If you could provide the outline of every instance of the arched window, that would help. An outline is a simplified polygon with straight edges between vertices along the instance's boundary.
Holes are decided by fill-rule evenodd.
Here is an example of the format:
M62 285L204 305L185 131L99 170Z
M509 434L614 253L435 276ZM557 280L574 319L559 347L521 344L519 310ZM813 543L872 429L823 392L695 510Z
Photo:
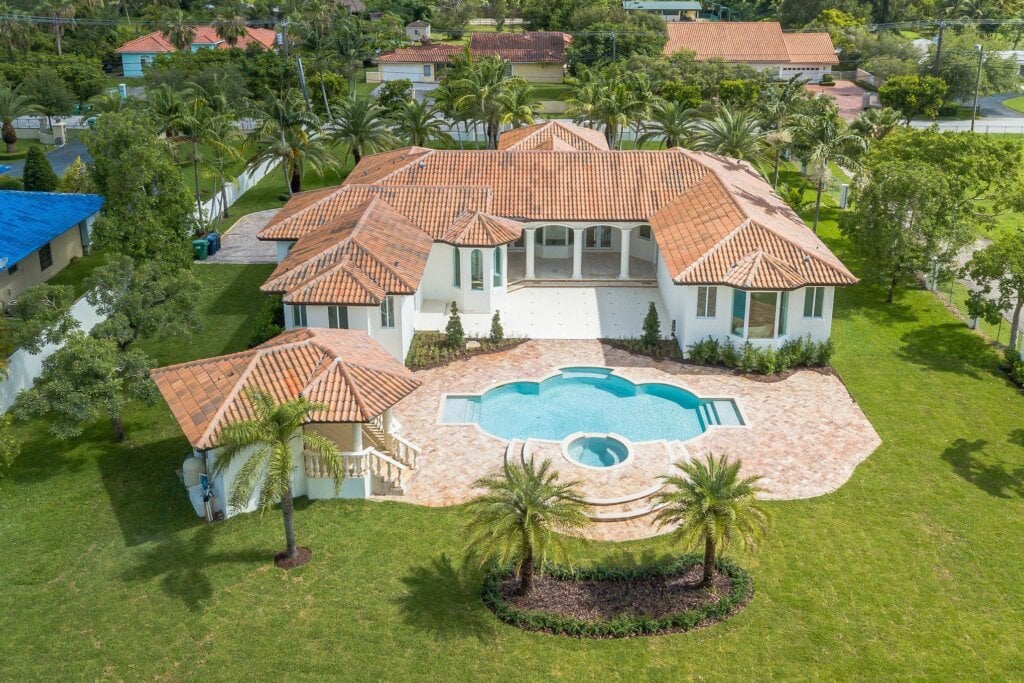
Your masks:
M484 290L483 262L482 251L478 249L474 249L471 253L471 290Z
M457 288L461 288L461 256L459 248L455 247L453 250L453 258L452 262L453 266L453 275L452 277L453 287Z
M501 247L495 247L493 254L493 286L498 287L502 286L503 282L503 264L502 251Z

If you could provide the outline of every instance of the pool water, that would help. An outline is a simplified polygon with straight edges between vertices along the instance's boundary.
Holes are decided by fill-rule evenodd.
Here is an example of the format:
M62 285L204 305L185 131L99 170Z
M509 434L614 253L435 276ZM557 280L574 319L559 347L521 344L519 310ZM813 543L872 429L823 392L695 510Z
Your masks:
M570 458L583 465L591 467L612 467L625 461L629 455L628 447L620 441L612 437L602 436L582 436L569 442L565 449Z
M476 396L447 396L441 420L448 423L477 423L487 432L500 438L560 440L573 433L615 433L635 442L658 440L686 440L697 436L714 424L744 424L735 403L727 399L703 399L677 386L658 383L635 384L605 368L573 367L561 369L560 373L541 382L521 381L503 384Z

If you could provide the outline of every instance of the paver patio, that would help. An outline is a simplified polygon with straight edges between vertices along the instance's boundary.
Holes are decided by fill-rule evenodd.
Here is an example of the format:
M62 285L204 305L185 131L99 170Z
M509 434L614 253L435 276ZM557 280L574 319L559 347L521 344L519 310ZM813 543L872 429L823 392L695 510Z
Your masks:
M257 240L256 235L280 209L271 209L248 214L239 218L223 236L221 249L215 254L204 261L196 262L209 264L220 263L245 264L275 264L277 260L275 243Z
M881 440L839 378L832 374L805 369L779 381L760 381L715 368L705 368L629 354L593 340L534 340L506 352L482 356L415 373L424 384L394 408L405 437L423 447L418 471L403 501L431 506L463 504L477 493L471 484L482 475L498 471L504 459L507 441L488 435L474 425L439 424L439 409L443 393L479 393L495 383L520 379L541 379L561 367L580 365L615 367L617 373L636 382L664 382L678 385L702 397L734 397L747 424L743 427L715 427L682 446L674 442L673 449L699 458L709 453L725 454L742 459L744 475L761 475L766 499L792 499L812 497L834 491L849 479L855 467L880 445ZM619 540L657 534L648 516L627 521L598 523L588 536ZM611 491L603 485L592 497L610 497ZM634 493L637 485L633 481L620 495Z

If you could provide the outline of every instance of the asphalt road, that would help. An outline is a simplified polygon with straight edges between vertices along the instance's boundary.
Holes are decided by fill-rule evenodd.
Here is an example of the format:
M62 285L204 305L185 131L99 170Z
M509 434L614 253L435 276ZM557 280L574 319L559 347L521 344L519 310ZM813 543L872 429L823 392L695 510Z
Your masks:
M83 142L72 140L62 147L54 149L46 154L56 175L60 176L74 162L76 158L81 157L84 162L92 161ZM5 162L2 164L12 168L3 175L18 177L22 176L24 165L24 159Z

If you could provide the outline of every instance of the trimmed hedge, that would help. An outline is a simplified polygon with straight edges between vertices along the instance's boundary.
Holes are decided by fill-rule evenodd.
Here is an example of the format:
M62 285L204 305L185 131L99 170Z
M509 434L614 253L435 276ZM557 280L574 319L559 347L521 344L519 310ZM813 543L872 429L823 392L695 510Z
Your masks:
M732 584L730 591L716 602L692 609L659 617L624 614L609 620L592 621L559 614L518 609L505 601L501 592L501 581L514 575L515 571L512 565L492 569L485 575L482 590L482 599L501 621L522 629L575 637L598 638L618 638L686 631L705 624L722 620L747 602L752 594L753 586L749 574L737 564L723 558L717 561L717 569L729 576ZM694 553L681 556L670 562L646 565L633 569L621 569L601 566L581 569L572 569L558 565L545 565L545 576L557 580L570 581L577 580L620 581L641 580L680 574L691 566L702 562L702 555Z
M1014 349L1006 349L1002 366L1012 382L1024 389L1024 361Z
M815 342L808 336L785 341L778 349L756 347L748 341L739 347L735 346L730 338L723 343L712 337L696 342L688 347L688 359L698 365L718 365L738 369L742 372L770 375L801 367L828 367L836 349L830 338L822 342Z

